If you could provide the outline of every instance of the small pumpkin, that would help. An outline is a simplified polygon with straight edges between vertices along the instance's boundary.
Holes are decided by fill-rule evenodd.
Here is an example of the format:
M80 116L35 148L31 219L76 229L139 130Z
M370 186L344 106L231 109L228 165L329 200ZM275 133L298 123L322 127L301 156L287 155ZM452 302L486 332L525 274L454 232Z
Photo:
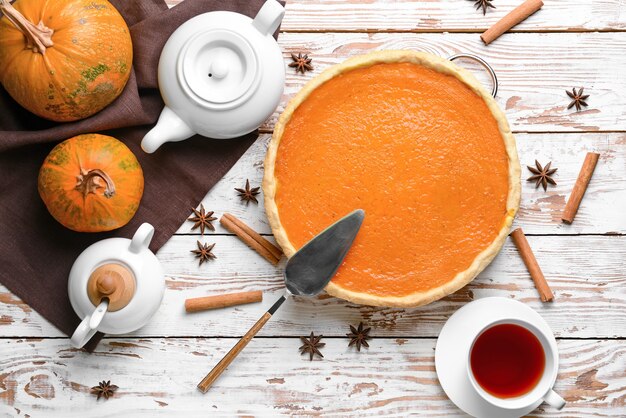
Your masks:
M84 134L66 140L55 146L46 158L39 172L38 185L39 193L49 212L55 219L69 229L81 232L97 232L113 230L127 224L137 211L144 190L144 178L140 164L130 149L120 141L112 137L98 134Z
M0 20L0 82L6 90L20 105L36 115L58 122L74 121L93 115L108 105L121 94L129 78L133 56L131 39L128 27L119 12L106 0L66 0L60 1L38 0L17 0L12 6L8 0L0 0L0 10L4 15Z

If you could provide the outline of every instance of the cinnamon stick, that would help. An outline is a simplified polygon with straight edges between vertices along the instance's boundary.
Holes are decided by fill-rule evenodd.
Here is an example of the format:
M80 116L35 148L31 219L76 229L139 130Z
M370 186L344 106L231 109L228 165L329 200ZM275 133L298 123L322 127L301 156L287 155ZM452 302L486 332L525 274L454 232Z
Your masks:
M533 280L543 302L550 302L554 300L554 296L541 270L525 236L521 228L516 228L510 235L519 252L521 257L529 272L532 279Z
M187 299L186 298L185 305L186 312L196 312L205 310L214 309L245 304L257 302L262 302L262 291L250 291L248 292L232 293L228 294L195 298Z
M571 224L575 217L594 171L598 161L600 154L589 152L586 156L582 167L580 171L574 187L565 207L562 217L562 221L567 224Z
M236 235L245 243L256 251L274 265L277 265L282 255L282 251L233 215L227 213L222 216L219 223L228 230Z
M521 22L540 9L543 5L542 0L527 0L505 16L492 26L480 36L484 43L487 45L495 40L504 33Z

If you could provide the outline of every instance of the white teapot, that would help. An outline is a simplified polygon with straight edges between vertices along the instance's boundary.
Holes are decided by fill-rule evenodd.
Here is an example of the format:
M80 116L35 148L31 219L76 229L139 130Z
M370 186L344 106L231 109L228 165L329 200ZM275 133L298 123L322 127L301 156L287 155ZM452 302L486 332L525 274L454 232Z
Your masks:
M159 86L165 105L156 126L144 136L141 145L144 151L150 153L155 151L165 142L181 141L196 134L219 139L234 138L254 131L272 114L279 102L284 88L285 66L279 46L273 36L284 16L284 8L275 0L267 0L254 19L238 13L222 11L211 12L194 17L179 27L168 40L161 54L158 70Z
M147 323L160 306L165 291L165 281L163 268L158 260L148 247L155 230L149 223L144 223L138 229L131 240L123 238L111 238L94 243L82 252L73 265L69 276L68 289L71 305L82 321L71 338L71 344L79 348L84 346L93 336L98 331L110 334L124 334L140 328Z

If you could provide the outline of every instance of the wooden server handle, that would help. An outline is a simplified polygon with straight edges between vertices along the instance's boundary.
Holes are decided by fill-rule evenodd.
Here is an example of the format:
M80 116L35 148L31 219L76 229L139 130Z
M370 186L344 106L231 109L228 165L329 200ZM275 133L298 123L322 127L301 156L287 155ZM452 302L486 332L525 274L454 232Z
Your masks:
M230 364L247 345L252 339L263 327L285 300L285 296L282 296L250 329L212 370L207 374L197 386L201 392L206 393L211 386Z

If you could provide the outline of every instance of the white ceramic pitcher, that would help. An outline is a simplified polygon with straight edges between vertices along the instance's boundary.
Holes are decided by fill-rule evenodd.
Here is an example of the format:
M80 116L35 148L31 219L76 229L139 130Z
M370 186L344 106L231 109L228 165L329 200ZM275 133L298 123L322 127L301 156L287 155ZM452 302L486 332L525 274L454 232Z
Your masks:
M285 67L281 51L273 36L284 16L284 8L275 0L267 0L254 19L234 12L219 11L202 14L191 19L179 27L168 40L161 54L158 71L159 88L166 105L155 127L143 137L142 148L149 153L156 151L163 143L184 140L196 134L219 139L234 138L254 131L271 115L279 103L284 87Z
M112 238L96 242L83 251L72 266L68 283L69 298L73 308L82 321L71 338L71 344L76 347L83 347L97 331L109 334L122 334L134 331L146 324L158 309L162 300L165 288L164 271L159 261L148 247L154 233L152 225L145 223L138 228L132 239Z

